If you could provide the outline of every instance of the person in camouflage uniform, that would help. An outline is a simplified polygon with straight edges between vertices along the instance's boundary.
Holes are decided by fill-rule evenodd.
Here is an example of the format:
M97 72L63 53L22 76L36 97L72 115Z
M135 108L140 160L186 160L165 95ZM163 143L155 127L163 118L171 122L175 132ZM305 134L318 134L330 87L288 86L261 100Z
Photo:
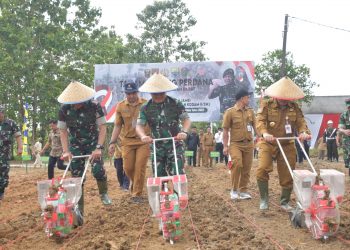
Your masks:
M14 121L5 117L5 105L0 104L0 200L3 200L5 190L9 183L9 176L10 166L8 162L9 158L11 154L11 145L13 137L17 138L16 139L17 145L17 155L21 155L23 149L21 135L19 128Z
M342 146L343 151L343 155L345 167L349 169L349 176L350 174L350 124L350 98L345 100L346 106L347 106L347 110L345 111L340 115L338 128L337 143L337 144Z
M187 139L187 134L191 124L188 114L186 111L184 106L180 101L166 95L167 91L175 90L178 87L172 83L169 79L160 74L154 74L140 87L139 91L151 93L152 98L141 107L137 122L136 131L143 142L152 144L153 138L160 138L175 137L179 140L175 142L179 170L179 174L183 174L184 158L184 144L182 140ZM172 140L166 141L157 141L156 144L157 176L170 176L176 174L175 161ZM144 128L148 124L151 129L152 137L146 135ZM154 156L154 152L152 150L152 160ZM180 122L183 126L181 131Z
M208 98L211 99L218 97L219 97L220 105L220 113L222 114L229 108L230 108L235 105L236 102L235 95L240 87L240 85L236 83L235 78L234 70L230 68L226 70L225 70L223 74L223 80L224 78L225 85L221 86L217 84L212 85L209 91Z
M91 100L95 94L94 90L78 82L71 82L58 98L58 101L63 104L59 112L58 125L60 132L61 141L63 149L63 159L70 159L74 156L87 155L91 155L92 172L97 182L98 187L101 200L104 205L110 205L111 201L107 193L108 189L107 182L107 176L102 157L102 151L106 133L106 119L104 113L100 104L95 101ZM84 170L85 160L82 158L78 159L73 159L70 166L71 172L73 177L82 177ZM83 193L79 203L80 210L83 214L84 200ZM68 146L69 139L69 148Z

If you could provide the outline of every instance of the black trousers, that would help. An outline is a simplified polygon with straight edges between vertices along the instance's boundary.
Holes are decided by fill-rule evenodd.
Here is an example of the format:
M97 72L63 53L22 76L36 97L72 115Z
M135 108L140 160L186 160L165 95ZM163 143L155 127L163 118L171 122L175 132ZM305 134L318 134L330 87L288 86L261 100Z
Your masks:
M223 143L216 143L215 147L215 151L218 151L220 154L220 162L223 162L224 157L223 152ZM218 158L216 158L216 163L218 163Z
M59 158L61 157L55 157L51 156L49 157L48 168L48 179L50 179L54 178L54 168L57 162L57 165L58 169L65 170L66 166L65 164L64 166L64 161Z
M193 151L193 157L188 157L188 165L192 166L196 166L197 153L197 149L186 149L189 151Z
M338 152L337 148L336 141L335 139L331 140L327 140L327 159L331 161L335 160L338 161Z

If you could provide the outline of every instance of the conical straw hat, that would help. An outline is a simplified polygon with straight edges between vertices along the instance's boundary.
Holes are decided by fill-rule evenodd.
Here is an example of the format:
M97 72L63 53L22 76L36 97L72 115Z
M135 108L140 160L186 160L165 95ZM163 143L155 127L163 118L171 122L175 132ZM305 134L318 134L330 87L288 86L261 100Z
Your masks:
M154 73L139 89L140 92L153 93L159 93L171 91L177 89L178 87L167 78L161 74L157 73Z
M95 90L79 82L75 81L74 81L69 84L57 99L59 103L66 104L75 104L84 102L89 100L93 98L95 94Z
M265 94L273 98L284 100L295 100L303 98L305 96L303 92L291 79L286 76L281 79L268 87L265 91Z

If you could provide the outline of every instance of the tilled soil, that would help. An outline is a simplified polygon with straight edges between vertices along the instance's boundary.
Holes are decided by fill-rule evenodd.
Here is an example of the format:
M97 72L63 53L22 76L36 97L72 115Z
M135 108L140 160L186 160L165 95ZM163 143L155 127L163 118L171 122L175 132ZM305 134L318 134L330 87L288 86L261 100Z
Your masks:
M256 160L252 169L250 189L253 199L233 202L229 198L230 183L228 171L222 164L217 164L212 170L201 167L193 168L187 168L187 173L190 199L188 208L182 212L181 225L183 236L174 246L165 241L159 232L157 219L152 218L145 191L145 204L135 204L130 201L130 195L118 188L115 170L112 166L107 166L109 189L109 194L113 201L113 206L103 206L99 198L97 186L90 172L85 185L85 210L84 225L75 229L69 236L63 239L47 238L44 231L44 224L38 201L36 187L37 181L45 179L47 175L47 169L29 169L28 173L22 168L12 168L10 174L10 184L6 191L5 198L0 205L0 249L174 249L179 250L208 249L350 249L350 211L349 178L346 173L346 194L341 209L341 224L337 237L333 237L325 243L313 239L310 233L305 229L297 229L292 227L289 221L288 214L280 210L278 204L280 189L276 172L271 174L270 189L270 210L262 214L259 210L259 201L255 178ZM342 163L319 162L315 161L315 168L334 168L345 172ZM62 175L62 171L56 169L56 175Z

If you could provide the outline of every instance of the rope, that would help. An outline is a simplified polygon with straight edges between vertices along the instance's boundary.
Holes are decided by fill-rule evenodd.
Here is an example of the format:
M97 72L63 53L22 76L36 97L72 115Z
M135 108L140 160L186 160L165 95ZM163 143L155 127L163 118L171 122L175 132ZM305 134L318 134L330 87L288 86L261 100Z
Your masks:
M350 245L350 240L347 240L342 237L343 236L338 235L335 237L344 243Z
M10 246L19 241L33 234L31 233L35 231L35 230L41 228L39 227L43 227L44 226L40 224L40 225L37 226L28 231L21 235L20 235L15 239L10 241L4 245L2 246L0 246L0 250L6 247L6 246Z
M137 244L135 249L137 249L135 250L139 249L139 247L141 240L144 229L146 224L149 220L150 213L151 211L151 207L149 207L145 218L140 232Z
M285 249L269 234L265 232L264 231L261 227L260 227L252 220L247 216L241 212L231 203L226 200L223 196L219 194L216 190L212 189L213 192L219 197L224 200L225 204L226 203L234 209L238 214L244 218L256 229L267 237L278 249L283 250Z
M197 244L197 248L200 250L200 248L201 250L200 245L197 233L195 229L194 223L193 222L192 215L189 204L188 203L188 207L187 205L188 209L190 218L192 227L196 240Z
M350 240L347 240L342 237L343 236L338 235L334 236L341 241L346 244L350 244ZM270 201L271 204L278 208L280 207L278 204L272 201ZM350 213L344 211L340 211L341 213L350 214ZM257 193L252 191L252 194L253 192L256 196L257 194Z
M73 241L75 238L81 234L81 232L83 232L90 223L91 221L86 222L88 223L82 224L84 225L80 227L79 230L76 230L76 234L72 237L60 248L58 249L61 250L65 249L66 246L70 244L69 243Z

